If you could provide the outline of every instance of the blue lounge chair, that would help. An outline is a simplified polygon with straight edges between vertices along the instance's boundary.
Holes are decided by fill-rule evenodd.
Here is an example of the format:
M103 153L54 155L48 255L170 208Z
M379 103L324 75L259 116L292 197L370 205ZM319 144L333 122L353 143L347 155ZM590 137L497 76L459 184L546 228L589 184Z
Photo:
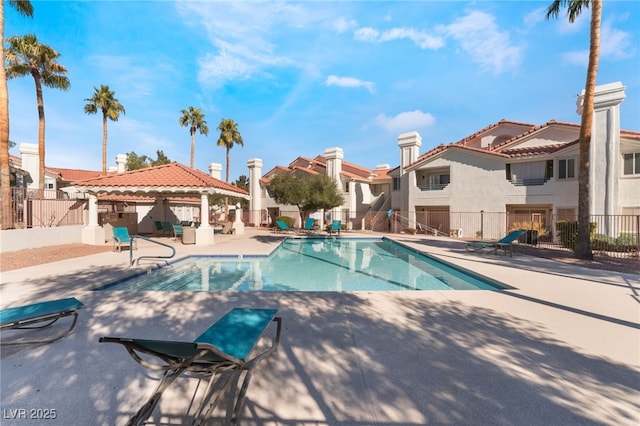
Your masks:
M183 225L181 224L174 224L172 225L173 239L175 240L178 238L182 238L183 234Z
M206 424L205 419L216 406L222 395L230 395L230 404L227 408L225 424L237 421L253 371L258 363L276 351L279 343L281 330L281 318L276 316L277 309L234 308L217 321L192 342L137 339L113 337L102 337L98 341L122 344L135 361L148 368L165 371L160 382L149 399L130 420L127 424L136 425L143 424L152 413L165 390L182 374L186 371L207 377L209 381L207 388L193 415L194 424ZM254 347L272 322L276 322L276 331L271 345L250 358ZM244 378L236 398L240 378L244 373ZM157 362L149 360L149 356L157 358Z
M167 236L171 236L173 232L173 228L170 222L163 221L162 224L163 235Z
M289 227L285 222L281 220L277 220L276 223L276 232L297 232L298 228Z
M307 232L311 232L315 231L314 225L315 223L315 219L312 217L308 217L310 218L307 218L302 229L303 231Z
M75 327L78 315L77 310L86 306L75 298L68 298L64 299L43 302L17 307L5 309L0 311L0 331L12 330L41 329L48 327L56 322L61 318L68 316L74 316L71 326L58 336L44 340L20 341L13 342L3 339L2 344L7 345L29 344L42 343L50 343L61 339L71 333Z
M137 249L135 242L132 248L132 241L130 236L126 227L113 227L113 237L114 251L121 251L123 245L128 245L130 249Z
M342 228L341 221L339 220L333 220L331 226L330 226L328 231L330 235L336 232L339 234L340 234Z
M496 256L500 248L506 255L508 251L511 257L513 253L513 242L527 231L523 229L519 229L510 232L503 238L497 241L470 241L465 244L466 251L474 252L485 249L491 249Z

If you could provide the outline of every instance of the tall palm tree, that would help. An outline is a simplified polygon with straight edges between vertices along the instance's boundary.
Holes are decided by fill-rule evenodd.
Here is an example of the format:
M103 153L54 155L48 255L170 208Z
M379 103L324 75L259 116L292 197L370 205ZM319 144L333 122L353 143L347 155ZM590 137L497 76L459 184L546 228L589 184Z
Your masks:
M220 123L217 129L220 131L220 136L217 142L217 146L224 147L226 148L226 176L225 182L229 183L230 149L236 144L243 146L243 139L238 129L238 125L231 119L227 119L223 118Z
M0 0L0 58L3 58L0 62L0 184L1 190L0 194L1 224L1 229L9 229L13 227L13 216L11 202L11 197L9 155L9 121L8 98L7 80L4 59L5 55L4 48L4 1ZM13 7L21 14L25 16L32 17L33 13L33 8L29 0L20 1L14 0L9 0L9 4Z
M575 253L576 258L589 260L593 258L590 236L590 211L589 188L590 148L594 110L594 97L599 59L602 0L554 0L547 10L546 18L557 17L562 6L567 6L567 13L569 22L573 23L583 10L591 6L590 37L590 46L587 72L579 138L578 207L578 233L576 242Z
M196 131L198 131L205 136L208 136L208 129L204 114L202 113L201 109L194 108L193 106L189 106L189 110L181 110L182 115L179 120L179 124L184 127L190 127L191 143L190 168L194 168L195 138Z
M121 103L115 97L115 91L110 90L108 85L101 85L100 89L94 87L94 93L92 97L84 100L88 103L83 107L86 114L96 114L99 110L102 112L103 124L102 159L102 174L106 176L107 170L107 119L114 121L118 120L120 113L125 114L125 109Z
M47 87L68 90L71 83L66 75L68 69L56 61L60 55L55 49L40 43L35 35L29 34L21 37L17 36L7 38L9 44L5 54L7 64L6 75L8 79L29 75L33 77L35 83L38 114L39 121L38 134L39 160L39 175L38 188L43 190L45 177L45 118L42 85Z

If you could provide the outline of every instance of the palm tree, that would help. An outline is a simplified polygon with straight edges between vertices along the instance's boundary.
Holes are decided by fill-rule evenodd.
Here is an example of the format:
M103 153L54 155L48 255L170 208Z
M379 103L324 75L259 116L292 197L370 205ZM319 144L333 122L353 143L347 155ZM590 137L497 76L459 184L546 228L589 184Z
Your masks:
M223 117L217 129L220 131L220 136L217 142L217 146L224 147L226 148L226 176L225 182L229 183L229 175L230 153L231 148L236 144L243 146L243 140L238 129L238 125L231 119L224 119Z
M9 229L13 227L13 218L11 202L11 197L9 155L9 120L7 80L4 60L5 55L4 48L4 1L0 0L0 58L4 59L0 62L0 167L0 183L1 191L0 195L1 203L1 229ZM33 8L29 0L20 1L14 0L9 0L9 4L24 16L32 17L33 13Z
M208 136L208 129L204 114L202 113L201 109L194 108L193 106L189 106L188 110L181 110L182 115L179 120L179 124L184 127L190 127L191 143L190 168L194 168L195 137L196 131L198 131L205 136Z
M602 4L601 0L554 0L547 10L546 18L557 17L561 7L566 5L569 22L573 23L583 10L591 5L590 40L589 58L587 72L579 138L578 209L578 232L575 249L575 256L579 259L589 260L593 258L590 236L590 211L589 188L590 148L594 108L594 97L599 59Z
M67 69L56 61L60 54L52 48L40 43L35 35L29 34L21 37L17 36L8 38L8 48L5 54L7 64L6 75L8 79L29 75L33 77L35 83L39 123L38 134L39 160L39 175L38 188L43 190L45 177L45 118L42 85L47 87L68 90L70 86L70 81L66 75Z
M94 93L92 97L84 100L88 103L83 107L86 114L95 114L99 110L102 112L103 124L102 158L102 174L106 176L107 170L107 119L114 121L119 120L120 113L125 114L125 109L121 103L115 97L115 91L110 90L108 85L101 85L100 89L94 87Z

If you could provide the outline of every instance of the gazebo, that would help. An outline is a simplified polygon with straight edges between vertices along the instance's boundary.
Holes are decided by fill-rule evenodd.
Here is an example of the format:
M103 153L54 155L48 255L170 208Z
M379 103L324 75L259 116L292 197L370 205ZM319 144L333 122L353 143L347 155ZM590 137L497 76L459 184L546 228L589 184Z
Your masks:
M169 164L102 176L95 178L75 182L73 188L76 192L85 194L88 198L89 215L87 224L83 230L82 237L82 242L88 244L103 244L105 240L105 230L98 224L98 209L97 200L99 195L110 194L153 197L160 204L165 197L181 197L200 198L201 212L209 212L208 195L219 195L250 199L249 193L233 185L226 183L203 172L188 167L180 163L174 162ZM196 230L196 245L213 245L214 233L207 216L202 218L201 224Z

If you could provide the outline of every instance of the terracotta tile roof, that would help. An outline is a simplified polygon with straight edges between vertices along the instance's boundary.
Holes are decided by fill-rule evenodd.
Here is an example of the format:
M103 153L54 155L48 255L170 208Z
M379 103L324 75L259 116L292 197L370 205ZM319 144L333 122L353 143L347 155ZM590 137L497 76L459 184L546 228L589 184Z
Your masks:
M510 149L504 149L499 152L505 154L510 157L526 157L538 155L550 154L574 145L580 141L575 139L574 141L567 143L561 143L549 145L526 147L519 148L517 147Z
M501 125L508 124L533 128L535 126L534 124L519 122L503 119L498 122L490 125L484 128L479 130L472 134L454 143L455 144L464 145L468 142L493 129Z
M86 170L76 169L71 169L53 167L49 169L56 171L60 176L60 178L66 181L76 181L90 179L95 178L101 176L101 172L99 171Z
M507 146L519 141L524 138L533 134L539 132L552 126L563 126L577 128L579 131L580 125L574 123L564 122L560 122L553 120L548 122L541 125L535 126L530 129L499 144L490 148L490 149L495 150L503 150Z
M268 172L264 174L260 181L265 184L269 183L274 172L289 172L294 170L299 171L303 171L310 174L322 174L326 173L326 159L323 155L319 155L312 159L307 157L299 156L290 163L288 167L284 166L276 166ZM381 172L378 170L373 170L344 161L342 161L341 175L353 179L364 181L370 181L374 179L382 180L391 178L386 175L387 172Z
M640 140L640 132L636 131L624 130L620 130L620 136L626 139L629 139Z
M88 191L101 193L105 192L124 193L140 192L167 193L216 193L244 197L248 196L248 192L230 184L224 182L196 169L192 169L180 163L174 162L169 164L120 173L74 182L74 186Z

